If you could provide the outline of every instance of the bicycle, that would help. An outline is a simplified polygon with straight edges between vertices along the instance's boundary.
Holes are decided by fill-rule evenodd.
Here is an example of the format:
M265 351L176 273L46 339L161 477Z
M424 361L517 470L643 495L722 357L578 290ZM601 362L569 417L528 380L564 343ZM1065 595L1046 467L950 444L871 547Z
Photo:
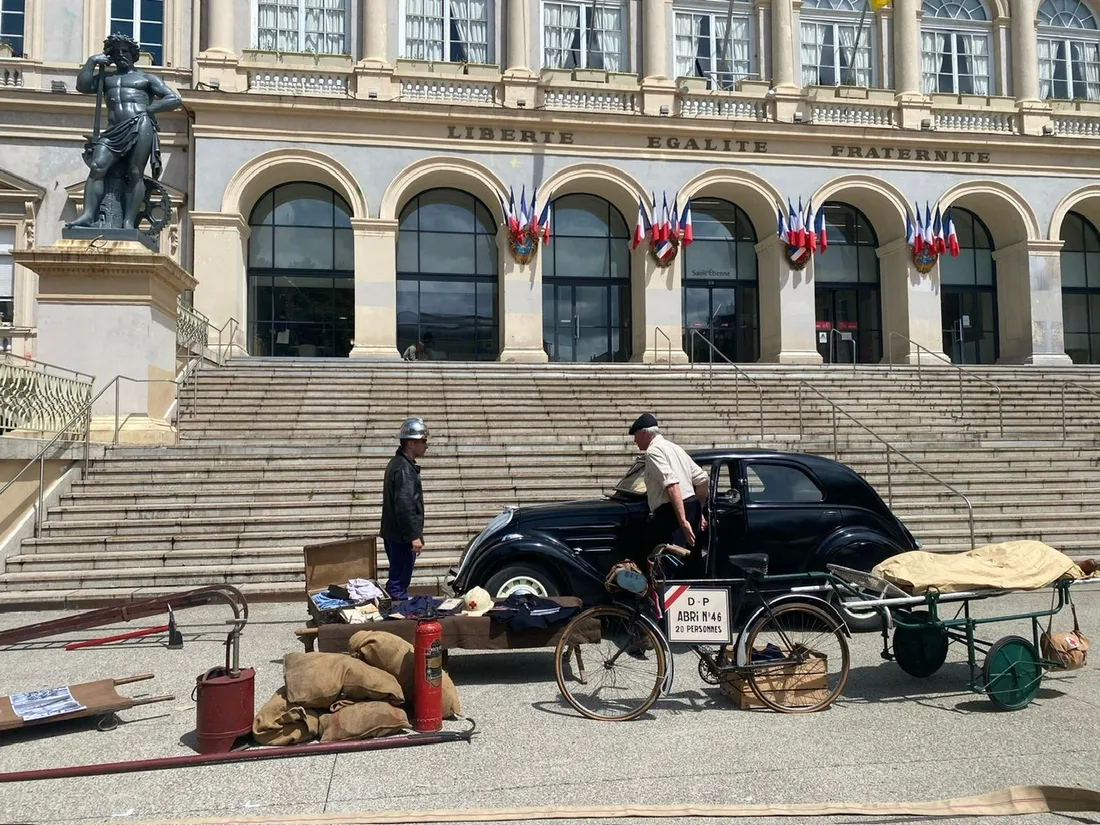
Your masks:
M729 587L730 616L737 616L747 605L755 608L732 646L726 645L714 651L696 643L688 646L699 658L699 674L711 685L732 679L748 686L754 696L769 709L790 713L806 713L825 709L835 701L845 686L850 664L847 627L835 609L820 597L790 592L767 600L757 585L768 582L766 555L732 556L731 560L742 579L700 582L666 582L661 566L668 554L685 559L691 551L675 545L662 544L648 556L645 575L634 565L614 568L604 585L616 598L614 604L589 608L573 618L564 630L555 649L555 671L558 687L566 701L585 717L602 721L627 721L639 717L670 692L674 673L671 645L660 621L667 616L662 604L666 585L695 584L706 587ZM606 699L610 711L601 713L592 706ZM637 674L637 694L627 683ZM795 638L801 632L809 632L810 639Z

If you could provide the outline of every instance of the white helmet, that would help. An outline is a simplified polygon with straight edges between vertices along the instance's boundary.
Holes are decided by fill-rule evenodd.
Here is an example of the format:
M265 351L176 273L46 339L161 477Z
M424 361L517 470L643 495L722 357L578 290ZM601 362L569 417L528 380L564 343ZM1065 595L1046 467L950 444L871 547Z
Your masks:
M413 417L405 420L401 427L399 435L399 440L422 440L428 438L428 431L424 422L421 418Z

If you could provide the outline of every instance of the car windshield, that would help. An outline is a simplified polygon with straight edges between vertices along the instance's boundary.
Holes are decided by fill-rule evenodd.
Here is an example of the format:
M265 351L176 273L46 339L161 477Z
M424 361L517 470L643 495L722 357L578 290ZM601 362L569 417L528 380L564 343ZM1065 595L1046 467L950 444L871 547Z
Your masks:
M636 495L646 495L644 475L644 459L638 459L631 466L626 473L615 485L615 492L621 494Z

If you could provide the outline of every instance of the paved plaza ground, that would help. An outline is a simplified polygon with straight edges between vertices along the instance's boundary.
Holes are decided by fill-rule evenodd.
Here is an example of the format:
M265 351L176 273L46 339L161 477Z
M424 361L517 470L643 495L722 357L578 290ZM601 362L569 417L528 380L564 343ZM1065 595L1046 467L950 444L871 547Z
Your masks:
M947 664L932 678L918 682L879 658L880 636L855 637L851 674L843 699L826 712L803 717L733 709L722 695L699 679L691 653L678 657L674 693L643 718L627 724L594 723L578 717L558 697L550 651L453 654L450 667L466 714L476 719L479 732L473 741L371 753L328 755L101 777L0 784L0 823L72 823L265 817L271 822L296 814L330 815L358 811L614 804L853 802L934 800L986 792L1017 783L1100 788L1100 660L1086 670L1048 677L1037 701L1021 712L997 712L987 698L966 691L965 649L953 645ZM126 695L173 693L176 700L124 711L117 729L99 733L92 722L77 722L0 735L0 772L190 754L196 709L190 697L196 676L222 661L226 608L209 607L178 613L185 649L167 650L161 637L78 651L64 651L65 642L110 634L103 628L0 650L0 692L5 693L153 672L157 679L119 688ZM282 682L281 657L298 648L293 632L305 618L302 604L255 605L242 641L242 664L257 668L257 709ZM1050 602L1045 594L1003 597L981 605L982 613L1006 613ZM1077 597L1083 629L1100 639L1099 587ZM1045 815L1017 819L1022 822L1100 823L1099 813L1069 817ZM9 628L61 614L0 613L0 627ZM899 823L913 819L844 817L801 821ZM997 638L1023 628L997 624L988 635ZM120 629L160 624L153 618Z

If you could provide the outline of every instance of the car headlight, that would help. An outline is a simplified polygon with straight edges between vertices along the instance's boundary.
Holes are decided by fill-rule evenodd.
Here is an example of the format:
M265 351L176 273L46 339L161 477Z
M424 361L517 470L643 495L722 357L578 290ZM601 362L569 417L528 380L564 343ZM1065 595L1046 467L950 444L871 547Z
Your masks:
M494 534L509 524L513 516L514 508L506 508L503 512L493 518L479 534L470 541L460 558L455 574L456 579L461 573L465 562L475 550L481 546Z

